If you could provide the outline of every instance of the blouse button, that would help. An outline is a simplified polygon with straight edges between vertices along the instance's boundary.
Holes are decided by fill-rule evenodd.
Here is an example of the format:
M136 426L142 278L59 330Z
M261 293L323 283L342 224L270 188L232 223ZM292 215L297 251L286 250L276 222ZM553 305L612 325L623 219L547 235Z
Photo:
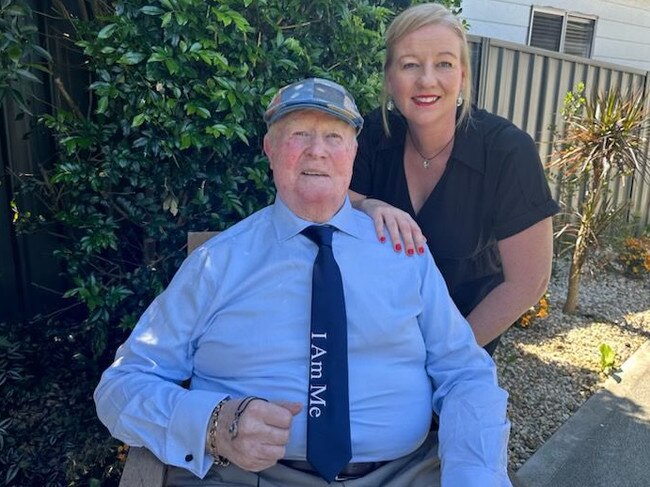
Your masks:
M189 454L188 453L185 457L185 461L187 462L191 462L193 459L193 455Z

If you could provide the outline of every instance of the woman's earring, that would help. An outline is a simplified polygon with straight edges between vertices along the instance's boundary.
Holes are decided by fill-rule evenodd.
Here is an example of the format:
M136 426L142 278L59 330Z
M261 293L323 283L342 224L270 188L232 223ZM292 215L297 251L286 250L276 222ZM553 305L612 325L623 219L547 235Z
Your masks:
M386 109L389 111L393 111L395 107L394 108L394 103L392 99L393 98L388 98L388 99L386 103Z
M463 104L464 100L462 93L460 93L457 99L457 106L459 107Z

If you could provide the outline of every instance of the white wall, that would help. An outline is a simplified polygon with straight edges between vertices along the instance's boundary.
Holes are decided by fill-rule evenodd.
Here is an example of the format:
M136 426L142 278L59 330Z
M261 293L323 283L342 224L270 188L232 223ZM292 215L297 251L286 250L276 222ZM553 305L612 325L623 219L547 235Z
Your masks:
M462 0L462 17L466 19L470 25L470 34L501 39L526 45L529 27L531 7L549 7L571 12L584 14L597 17L595 37L592 58L604 61L639 68L650 72L650 0L539 0L535 2L520 0Z

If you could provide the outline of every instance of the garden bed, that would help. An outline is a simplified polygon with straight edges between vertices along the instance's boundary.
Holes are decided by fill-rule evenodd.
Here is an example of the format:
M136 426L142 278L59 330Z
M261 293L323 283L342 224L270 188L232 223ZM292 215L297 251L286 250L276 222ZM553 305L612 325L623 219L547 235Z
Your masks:
M516 470L597 390L602 387L607 375L602 372L600 345L604 343L610 346L616 354L614 367L619 366L650 337L650 274L640 278L626 277L607 254L602 253L586 266L580 290L580 302L577 314L569 316L561 313L565 296L569 264L567 259L556 260L548 294L550 304L547 318L534 320L526 329L515 325L506 333L495 355L501 384L510 394L509 414L512 425L509 449L510 468Z

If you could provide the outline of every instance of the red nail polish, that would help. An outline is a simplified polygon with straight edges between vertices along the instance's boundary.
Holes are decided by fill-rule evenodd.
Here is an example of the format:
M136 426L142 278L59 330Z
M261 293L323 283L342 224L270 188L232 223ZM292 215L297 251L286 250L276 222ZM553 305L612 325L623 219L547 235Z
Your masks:
M400 245L399 243L395 245L395 250L399 252L403 249L402 248L401 243Z
M424 249L423 247L419 247L418 250L419 253L422 254L424 253Z
M411 256L414 254L414 249L410 249L410 247L407 251L407 253L410 257Z
M385 236L381 236L380 238L380 242L383 243L385 243L386 239Z

